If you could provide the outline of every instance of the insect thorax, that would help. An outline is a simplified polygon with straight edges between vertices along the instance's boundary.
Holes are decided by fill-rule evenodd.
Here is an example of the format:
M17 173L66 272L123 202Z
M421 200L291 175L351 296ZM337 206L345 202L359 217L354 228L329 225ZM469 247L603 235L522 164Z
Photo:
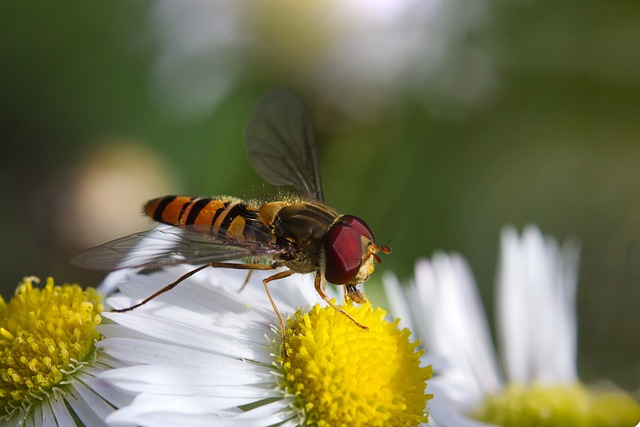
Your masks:
M270 227L277 238L290 242L295 245L298 250L295 259L283 263L295 272L304 273L315 271L319 269L324 236L337 218L337 213L323 205L304 202L271 202L261 206L259 212L261 220Z

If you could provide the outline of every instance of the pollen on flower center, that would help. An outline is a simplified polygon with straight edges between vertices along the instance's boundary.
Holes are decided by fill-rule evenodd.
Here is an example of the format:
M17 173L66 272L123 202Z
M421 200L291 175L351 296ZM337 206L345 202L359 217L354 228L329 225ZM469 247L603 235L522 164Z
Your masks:
M288 321L286 336L289 356L283 365L284 376L283 385L287 392L295 396L296 403L304 415L306 424L322 426L414 426L427 421L426 403L432 396L425 393L426 382L432 375L431 367L420 367L421 351L417 349L418 343L409 341L410 330L397 330L398 319L391 323L385 320L386 312L380 308L374 309L367 303L361 306L347 305L342 308L369 329L364 331L342 314L331 308L323 308L316 304L309 313L296 312Z
M24 279L17 289L14 297L7 303L0 296L0 405L4 412L0 414L0 418L9 417L17 408L28 409L34 402L39 401L70 380L73 373L93 356L95 349L94 343L100 337L95 328L101 321L100 313L103 309L101 298L94 289L83 290L79 285L54 286L53 278L48 279L43 289L33 287L34 282L38 283L39 279L32 277Z
M562 427L566 426L579 427L620 427L636 425L640 420L640 406L629 396L623 393L593 393L581 384L550 386L536 385L529 387L511 385L502 392L488 397L478 410L475 417L482 421L506 427Z

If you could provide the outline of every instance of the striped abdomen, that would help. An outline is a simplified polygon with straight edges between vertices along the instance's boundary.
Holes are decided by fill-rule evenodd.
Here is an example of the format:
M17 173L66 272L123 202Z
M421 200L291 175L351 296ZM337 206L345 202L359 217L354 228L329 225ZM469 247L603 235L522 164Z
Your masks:
M165 196L148 201L144 207L145 214L159 222L180 227L191 226L196 230L205 233L214 235L223 234L230 238L237 240L242 240L246 238L255 238L255 229L267 230L259 219L257 209L248 205L241 200L232 198L197 198L185 196ZM246 227L250 223L253 227Z

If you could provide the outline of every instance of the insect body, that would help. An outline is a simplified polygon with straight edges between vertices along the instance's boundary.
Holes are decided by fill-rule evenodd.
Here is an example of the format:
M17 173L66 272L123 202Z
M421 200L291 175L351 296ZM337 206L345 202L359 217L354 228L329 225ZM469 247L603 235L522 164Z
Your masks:
M367 280L374 270L374 262L381 262L377 252L390 253L390 247L376 245L371 231L364 221L354 215L341 215L323 203L323 195L310 120L302 104L290 93L276 90L267 93L259 103L248 125L245 138L249 159L258 173L271 184L293 186L301 195L268 202L245 201L231 197L199 198L180 196L166 196L147 201L143 211L153 220L173 226L165 229L132 234L81 253L74 261L75 265L101 269L136 267L148 268L183 263L203 264L136 305L114 311L128 311L140 306L177 285L188 277L209 266L249 270L269 270L281 267L287 268L264 279L263 284L280 323L284 342L284 322L269 291L268 283L298 273L315 273L315 288L323 299L362 328L366 328L329 300L324 291L325 281L344 286L345 296L359 303L367 300L356 286ZM143 240L170 240L171 245L159 246L144 258L126 255ZM240 259L246 262L228 262Z

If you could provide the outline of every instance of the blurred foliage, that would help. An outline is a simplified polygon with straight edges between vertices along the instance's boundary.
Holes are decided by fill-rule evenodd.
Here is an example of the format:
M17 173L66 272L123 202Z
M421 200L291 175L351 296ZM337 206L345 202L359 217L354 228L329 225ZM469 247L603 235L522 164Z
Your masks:
M216 5L228 13L211 23L212 35L195 27L193 51L182 50L182 35L169 24L184 18L190 6L207 30L206 14L197 14L203 2L180 2L176 8L165 2L74 2L70 4L2 2L0 6L0 115L2 134L0 218L4 228L1 248L3 294L8 295L24 275L55 276L57 280L96 285L102 276L69 267L68 258L84 248L77 242L92 241L92 227L116 237L130 226L149 227L129 199L139 196L139 201L166 193L254 196L265 190L245 159L242 137L245 122L262 91L273 85L288 86L301 95L315 119L326 199L339 210L365 217L380 242L390 242L394 250L381 267L409 279L416 258L441 250L461 252L469 261L490 307L500 228L504 225L534 223L558 238L577 237L583 247L579 296L581 374L588 380L610 379L627 388L640 387L640 345L637 306L640 301L640 83L640 2L549 1L473 3L456 1L437 23L447 31L419 33L405 57L441 39L447 43L401 68L397 62L403 58L393 45L391 70L348 64L349 56L330 57L331 43L341 44L339 31L322 41L322 27L306 31L318 15L284 0L275 5L292 14L222 2ZM77 181L94 158L124 144L135 148L116 153L133 173L149 162L150 175L136 175L111 191L96 190L97 208L91 215L78 215ZM377 42L362 49L378 53L387 34L369 30L354 19L358 37L353 46L370 37ZM177 52L178 73L162 60ZM234 33L229 16L242 17ZM421 69L439 51L443 59ZM240 41L217 46L233 36ZM109 214L100 201L118 211ZM314 56L315 48L326 56Z

